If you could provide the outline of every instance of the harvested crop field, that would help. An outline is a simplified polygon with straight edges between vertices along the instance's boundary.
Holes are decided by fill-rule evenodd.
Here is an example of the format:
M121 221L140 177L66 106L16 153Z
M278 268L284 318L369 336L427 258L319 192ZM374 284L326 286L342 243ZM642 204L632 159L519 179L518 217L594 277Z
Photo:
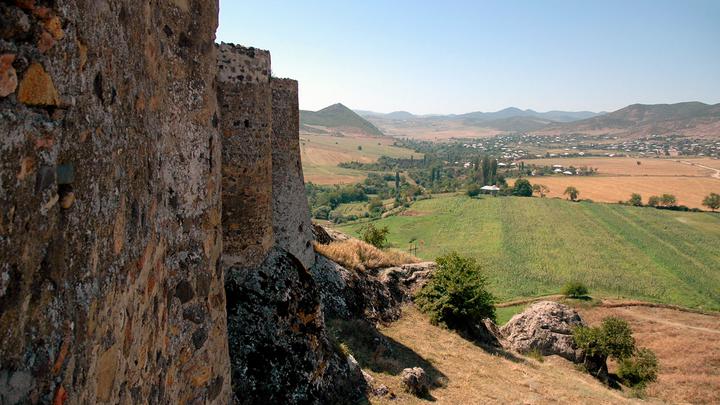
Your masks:
M657 159L615 158L554 158L545 159L526 160L526 164L532 164L544 166L561 165L565 167L589 167L598 169L598 174L591 176L547 176L529 177L530 182L546 185L550 190L548 196L564 198L564 190L571 185L580 191L580 198L603 202L627 201L632 193L640 193L645 203L651 195L672 194L676 196L679 204L694 208L703 208L702 201L711 192L720 193L720 160L705 158Z
M659 159L620 157L589 157L587 158L554 158L525 160L526 165L549 166L558 165L580 167L587 167L598 168L598 176L681 176L710 177L715 171L699 166L720 166L720 160L708 159L679 159L675 158Z
M343 184L359 182L365 178L366 172L358 170L348 169L337 167L339 163L356 161L364 163L372 163L382 156L410 158L411 155L422 159L422 155L411 150L391 145L395 140L386 137L350 136L337 136L302 134L300 138L301 156L305 181L320 184Z
M692 208L703 208L702 201L711 192L720 193L720 179L705 177L659 177L625 176L612 177L598 176L546 176L528 178L533 184L537 183L545 185L550 189L548 196L552 197L567 198L563 194L568 185L577 188L580 193L579 198L602 202L610 202L627 201L633 193L638 193L642 196L644 204L648 202L648 198L653 195L661 195L667 193L675 195L680 205L685 205Z

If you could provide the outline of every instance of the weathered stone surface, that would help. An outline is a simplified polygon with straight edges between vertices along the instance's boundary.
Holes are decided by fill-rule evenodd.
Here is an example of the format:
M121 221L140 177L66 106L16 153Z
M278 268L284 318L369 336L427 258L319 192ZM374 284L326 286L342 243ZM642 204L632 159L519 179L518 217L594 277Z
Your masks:
M423 369L419 367L412 368L406 368L402 370L401 375L403 387L407 392L419 397L427 395L429 391L429 386L430 384L429 379Z
M205 403L230 401L230 379L222 269L218 265L221 252L220 207L220 138L212 122L218 108L215 94L216 52L213 46L218 10L216 1L185 0L186 8L180 8L172 1L7 1L0 3L0 55L16 55L10 65L21 83L13 90L11 74L6 62L1 81L4 95L0 100L0 337L0 394L2 403ZM174 295L180 281L189 284L196 293L182 301ZM55 42L50 49L46 34Z
M304 179L300 157L298 86L295 80L271 78L272 94L272 149L273 227L276 245L285 249L299 259L307 269L315 263L315 254L311 242L313 238L309 207L305 192Z
M353 270L349 270L321 255L316 254L316 264L310 269L318 285L324 312L327 317L344 319L363 318L372 320L389 321L396 320L401 314L399 305L403 299L402 293L394 295L388 287L368 272L360 272Z
M224 251L223 260L228 266L257 266L263 261L274 242L272 226L272 159L271 144L272 122L272 97L270 81L270 53L266 51L224 43L218 46L218 100L220 111L220 129L222 136L222 214Z
M388 322L400 318L400 304L410 300L413 293L425 283L437 266L434 262L408 264L375 271L360 271L350 270L317 253L316 263L311 269L313 276L318 284L325 314L329 317L342 319L363 318L371 320Z
M332 243L333 239L324 227L318 224L312 223L312 229L313 237L316 242L320 244L326 245Z
M22 103L32 106L57 106L60 102L58 93L53 82L52 78L44 69L40 63L32 63L25 72L18 89L18 100Z
M258 268L229 268L226 277L229 341L232 366L233 389L237 403L351 403L364 393L364 387L351 381L362 380L362 376L353 376L347 360L338 349L331 345L327 337L317 289L311 275L295 257L282 249L274 248Z
M17 75L15 70L12 64L15 59L15 55L11 54L2 54L0 57L0 97L5 97L15 92L18 84Z
M514 316L507 324L500 328L500 332L504 339L506 346L521 353L526 353L537 348L544 355L558 355L572 361L581 361L581 356L577 349L572 336L573 328L586 325L576 310L565 305L550 301L541 301L534 304L521 313Z

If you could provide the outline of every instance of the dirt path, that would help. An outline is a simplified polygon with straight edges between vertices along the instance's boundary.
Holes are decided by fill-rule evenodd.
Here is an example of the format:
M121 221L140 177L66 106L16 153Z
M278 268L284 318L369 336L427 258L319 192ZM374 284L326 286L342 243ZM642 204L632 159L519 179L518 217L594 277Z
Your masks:
M678 160L678 162L683 163L688 165L700 167L711 171L712 171L716 172L710 176L714 178L720 179L720 169L718 169L711 167L691 162L688 161Z
M720 334L720 330L702 327L694 326L684 323L671 321L660 318L655 316L651 316L635 312L628 308L618 308L618 312L620 312L627 316L641 319L646 321L653 322L675 327L686 329L690 329L702 332L712 333L716 334Z

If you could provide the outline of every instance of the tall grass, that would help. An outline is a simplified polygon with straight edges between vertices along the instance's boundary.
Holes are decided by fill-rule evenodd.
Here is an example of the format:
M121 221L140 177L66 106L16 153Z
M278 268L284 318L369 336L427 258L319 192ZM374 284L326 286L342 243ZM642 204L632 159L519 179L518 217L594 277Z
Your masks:
M361 271L398 266L402 264L415 263L419 261L417 258L407 253L395 250L382 250L362 241L355 239L349 239L344 241L337 241L326 245L315 243L314 247L317 252L343 266L346 268Z

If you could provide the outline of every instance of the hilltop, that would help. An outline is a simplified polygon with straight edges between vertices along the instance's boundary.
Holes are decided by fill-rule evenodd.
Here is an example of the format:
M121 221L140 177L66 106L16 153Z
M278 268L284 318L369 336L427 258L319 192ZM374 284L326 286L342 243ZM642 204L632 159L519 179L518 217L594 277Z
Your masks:
M340 103L336 103L315 112L304 110L300 110L300 122L303 127L322 127L343 132L349 132L375 136L384 136L383 132L370 122L357 114L346 106Z

